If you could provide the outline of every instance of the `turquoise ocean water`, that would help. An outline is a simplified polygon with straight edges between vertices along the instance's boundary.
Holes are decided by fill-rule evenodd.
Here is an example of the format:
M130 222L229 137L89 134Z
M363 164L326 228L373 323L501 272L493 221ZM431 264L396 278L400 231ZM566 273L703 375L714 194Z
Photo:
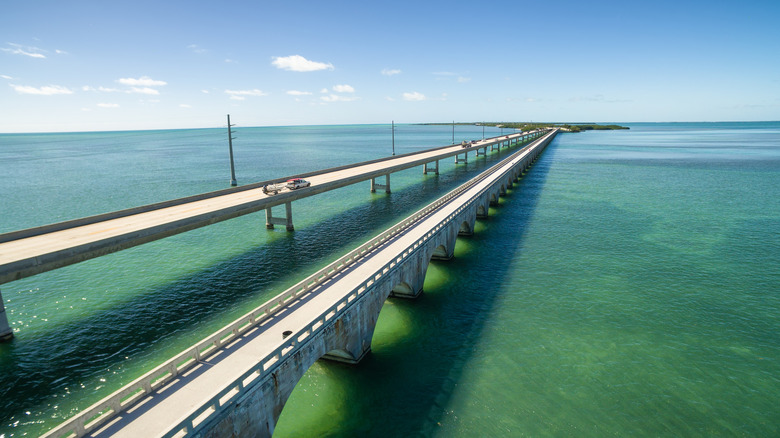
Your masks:
M780 436L780 123L766 123L630 124L631 130L558 135L532 169L469 238L458 238L455 260L430 264L423 295L415 300L389 300L381 313L371 352L358 367L318 362L301 380L281 416L275 437L319 436ZM249 215L55 271L0 286L16 339L0 347L0 437L35 436L222 326L426 204L505 155L505 151L461 165L443 161L439 177L413 169L392 175L393 194L369 194L368 182L293 203L295 233L265 229L263 214ZM0 134L0 233L223 188L229 179L224 129L67 134ZM234 146L239 184L386 156L392 151L388 125L240 128ZM396 152L402 153L451 143L451 126L396 125ZM455 140L482 138L482 127L456 127Z

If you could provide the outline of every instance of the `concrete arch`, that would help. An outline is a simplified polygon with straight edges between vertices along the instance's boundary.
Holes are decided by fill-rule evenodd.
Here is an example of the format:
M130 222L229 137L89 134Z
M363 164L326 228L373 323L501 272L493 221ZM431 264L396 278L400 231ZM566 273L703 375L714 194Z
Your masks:
M433 250L431 258L433 260L448 260L452 258L451 251L447 249L444 245L439 245Z
M472 235L473 233L473 225L468 221L462 221L458 233L458 235Z
M329 360L351 364L357 363L360 360L351 353L344 349L335 349L328 352L320 358Z
M390 283L385 281L362 299L346 309L337 320L327 323L317 335L310 338L300 339L302 346L291 356L282 361L277 368L235 402L235 408L227 410L203 426L203 430L208 432L200 436L217 437L242 436L271 436L287 401L300 380L316 361L322 358L347 363L356 363L370 352L370 345L381 309L391 290Z
M414 296L414 289L409 283L405 282L401 282L393 287L390 296Z
M475 201L476 207L475 205L474 215L478 218L487 218L489 214L489 208L491 204L490 197L488 193L484 193Z
M430 259L422 248L411 254L407 260L399 266L398 270L387 279L387 292L386 297L415 298L422 293L424 281Z

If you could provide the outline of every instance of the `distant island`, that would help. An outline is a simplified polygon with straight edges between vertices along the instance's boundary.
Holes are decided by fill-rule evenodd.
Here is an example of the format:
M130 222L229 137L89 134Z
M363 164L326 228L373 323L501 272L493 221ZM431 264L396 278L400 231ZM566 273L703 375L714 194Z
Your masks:
M473 122L467 123L459 122L454 125L463 125L486 126L501 128L514 129L525 131L553 127L557 127L566 132L578 132L590 130L612 130L631 129L628 127L618 125L580 124L542 123L518 122ZM423 123L420 125L453 125L453 123Z

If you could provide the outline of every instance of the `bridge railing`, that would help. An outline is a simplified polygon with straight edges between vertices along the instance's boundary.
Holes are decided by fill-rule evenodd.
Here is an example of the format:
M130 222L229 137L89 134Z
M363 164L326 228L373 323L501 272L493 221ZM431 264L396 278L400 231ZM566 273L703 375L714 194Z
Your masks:
M143 398L172 380L272 316L289 303L310 292L349 266L358 259L489 176L497 169L518 157L516 153L462 185L340 258L265 303L254 310L135 380L44 434L44 438L71 436L81 437L95 430ZM375 282L411 254L465 208L467 203L392 261L381 268L378 273L335 305L329 308L304 329L291 336L264 360L246 371L229 386L215 393L209 402L182 419L165 437L174 436L183 431L190 431L237 397L249 383L273 371L284 356L290 354L300 342L315 334L369 288ZM523 147L522 151L533 147L533 143Z

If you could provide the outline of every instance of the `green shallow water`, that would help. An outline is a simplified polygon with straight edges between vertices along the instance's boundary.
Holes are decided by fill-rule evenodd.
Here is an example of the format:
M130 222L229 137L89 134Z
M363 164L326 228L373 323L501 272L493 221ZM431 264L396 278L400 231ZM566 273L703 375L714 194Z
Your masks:
M459 238L455 261L433 264L426 280L424 296L413 302L395 300L381 313L371 356L356 369L328 363L318 364L304 377L285 408L275 436L774 436L778 429L780 284L780 205L777 200L778 162L778 130L758 158L733 147L731 158L705 145L694 148L683 161L658 138L673 136L682 144L699 138L697 132L670 133L653 125L636 127L630 132L590 133L559 137L537 164L472 238Z
M469 238L459 238L453 261L431 263L422 296L415 300L389 300L381 313L370 353L357 368L319 361L300 381L282 414L274 436L775 436L780 434L780 336L780 208L777 185L780 174L780 124L636 124L631 130L558 136L532 169ZM393 176L393 195L370 195L362 184L293 205L296 233L266 232L262 219L254 214L1 287L18 339L0 349L0 436L35 435L61 417L129 380L370 237L485 166L473 161L466 166L447 164L441 176L423 178L418 169ZM127 188L126 202L221 188L226 173L206 146L181 159L172 138L160 145L134 147L178 158L164 169L181 166L184 184L147 193L155 184L142 176ZM292 131L297 139L283 149L306 151L302 166L377 158L376 153L344 142L352 131L380 140L388 132L382 127L273 128L280 144ZM428 147L449 143L449 128L406 127L419 140L401 148ZM74 210L66 183L59 199L44 200L64 211ZM277 259L302 252L312 255L280 268ZM311 131L339 141L309 144ZM36 210L31 204L20 203L12 211ZM74 171L77 187L85 176ZM24 222L36 222L31 212ZM478 129L469 138L482 137Z

